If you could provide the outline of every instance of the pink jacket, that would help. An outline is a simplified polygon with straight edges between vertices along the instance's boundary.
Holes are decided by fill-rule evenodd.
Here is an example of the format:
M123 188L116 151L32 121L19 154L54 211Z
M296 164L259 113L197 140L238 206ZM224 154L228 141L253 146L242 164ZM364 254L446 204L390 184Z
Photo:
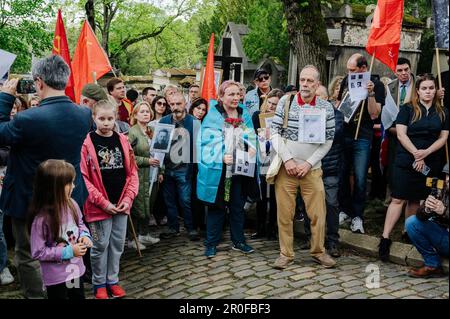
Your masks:
M89 134L88 134L83 144L81 152L81 159L80 168L89 194L83 209L86 222L92 222L104 220L113 217L104 210L110 203L103 183L99 165L95 148ZM124 154L124 160L127 178L118 205L125 201L131 208L134 199L138 192L139 186L138 171L131 145L129 144L127 136L119 134L120 140ZM131 210L128 210L124 213L129 214Z

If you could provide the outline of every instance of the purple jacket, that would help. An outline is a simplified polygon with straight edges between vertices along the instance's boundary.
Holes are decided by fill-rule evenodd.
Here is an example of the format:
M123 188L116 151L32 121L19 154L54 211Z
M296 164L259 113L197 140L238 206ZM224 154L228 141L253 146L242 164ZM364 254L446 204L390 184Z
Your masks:
M43 282L45 286L50 286L66 282L80 277L85 273L85 268L82 258L77 257L73 257L73 250L65 247L76 243L79 238L85 236L90 238L89 231L83 222L81 212L76 202L72 200L76 208L78 217L78 227L68 211L64 211L62 225L61 237L55 241L51 239L49 225L44 214L38 214L33 221L31 230L30 241L32 258L40 261ZM65 259L67 255L69 258Z

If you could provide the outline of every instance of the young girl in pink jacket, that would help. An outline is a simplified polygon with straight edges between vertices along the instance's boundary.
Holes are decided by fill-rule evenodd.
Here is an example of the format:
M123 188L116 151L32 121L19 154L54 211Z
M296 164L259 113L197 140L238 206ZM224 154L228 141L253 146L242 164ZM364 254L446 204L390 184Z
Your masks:
M96 126L96 130L88 134L82 147L81 169L89 194L88 198L84 206L85 218L89 226L93 240L93 246L91 252L92 282L96 299L108 299L108 291L113 298L120 298L125 296L125 292L119 284L119 266L120 258L123 252L127 226L127 218L134 199L138 191L138 173L132 149L126 136L114 131L116 107L107 101L103 100L95 104L93 108L93 116Z

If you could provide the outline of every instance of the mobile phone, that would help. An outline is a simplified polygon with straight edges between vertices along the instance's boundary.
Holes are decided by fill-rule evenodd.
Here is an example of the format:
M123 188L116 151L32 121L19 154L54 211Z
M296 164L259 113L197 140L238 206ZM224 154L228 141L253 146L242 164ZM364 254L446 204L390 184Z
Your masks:
M22 94L32 94L36 93L36 89L34 81L31 79L20 79L17 86L17 93Z
M430 170L430 168L425 164L420 172L424 175L427 176L429 174ZM414 162L412 166L413 166L413 169L416 162Z

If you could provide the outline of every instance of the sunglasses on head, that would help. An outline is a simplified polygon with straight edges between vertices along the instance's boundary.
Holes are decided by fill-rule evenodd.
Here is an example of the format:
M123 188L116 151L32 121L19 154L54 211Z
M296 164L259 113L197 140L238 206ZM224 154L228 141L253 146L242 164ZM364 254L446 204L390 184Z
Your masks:
M265 80L268 80L270 77L270 75L266 75L264 76L260 76L258 79L259 82L261 82Z

